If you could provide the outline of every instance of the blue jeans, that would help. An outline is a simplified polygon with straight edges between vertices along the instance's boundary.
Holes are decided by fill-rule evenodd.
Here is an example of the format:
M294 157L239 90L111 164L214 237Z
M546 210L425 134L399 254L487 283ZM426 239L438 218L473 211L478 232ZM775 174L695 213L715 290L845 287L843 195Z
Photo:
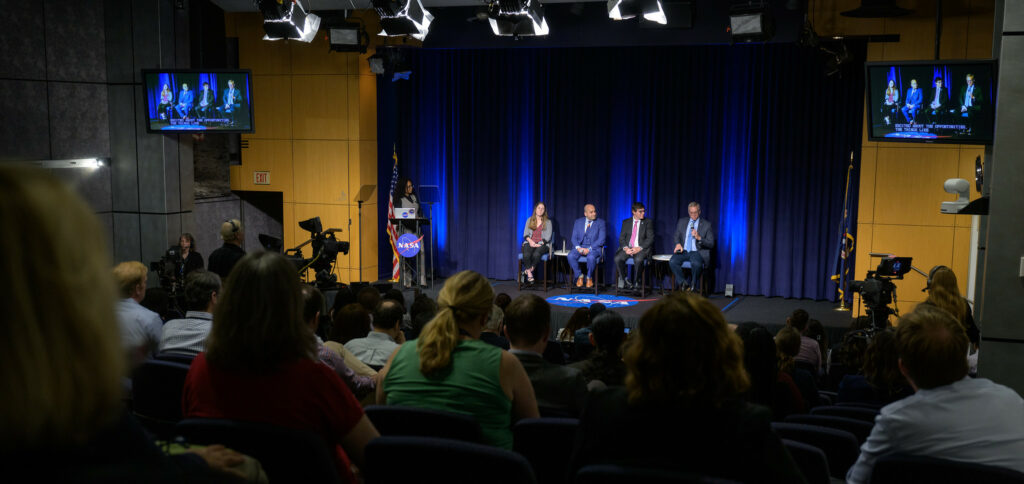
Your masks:
M676 280L680 285L684 284L683 264L688 261L690 262L691 277L690 288L698 288L697 284L704 267L704 260L699 251L683 251L685 252L673 254L669 262L670 269L675 276Z

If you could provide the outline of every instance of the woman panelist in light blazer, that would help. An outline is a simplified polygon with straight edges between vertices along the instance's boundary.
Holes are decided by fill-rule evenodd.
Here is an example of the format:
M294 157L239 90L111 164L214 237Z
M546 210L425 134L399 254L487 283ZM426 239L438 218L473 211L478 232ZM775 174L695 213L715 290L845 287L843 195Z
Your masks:
M549 252L552 233L551 223L547 214L544 202L538 202L535 206L531 215L526 222L523 232L522 257L524 270L523 275L529 283L535 282L533 271L543 255Z

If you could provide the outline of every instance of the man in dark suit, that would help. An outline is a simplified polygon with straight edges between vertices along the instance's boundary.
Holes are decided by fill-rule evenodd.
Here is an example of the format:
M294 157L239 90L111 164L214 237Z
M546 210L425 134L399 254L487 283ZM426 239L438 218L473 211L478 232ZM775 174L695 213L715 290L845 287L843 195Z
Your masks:
M643 276L640 272L643 261L651 255L651 250L654 240L654 231L651 221L645 219L645 206L640 202L632 203L632 217L623 220L619 240L619 249L614 258L615 263L618 270L619 287L625 286L630 289L634 289L634 282L629 281L626 277L627 272L626 261L631 257L634 261L634 281L637 275Z
M932 123L943 122L942 116L948 111L949 97L948 89L944 87L944 80L940 77L936 77L934 81L934 86L927 100L928 107L927 112Z
M971 134L973 122L975 118L981 110L984 102L983 92L975 86L974 74L967 73L966 78L966 83L961 89L957 99L960 109L960 114L962 121L967 125L966 134Z
M688 204L688 218L679 219L674 237L675 246L674 253L669 262L669 266L681 287L688 285L691 290L696 288L702 272L704 268L710 266L710 249L714 248L714 236L710 222L700 217L700 206L696 201ZM686 284L683 274L683 266L684 262L690 262L691 276L690 282Z
M550 305L541 297L531 294L527 294L518 297L509 304L505 311L505 333L511 344L510 352L520 360L533 386L537 403L542 415L550 415L554 414L575 417L580 415L587 393L586 383L580 370L546 361L542 355L548 343L551 313Z
M584 217L576 220L574 224L571 240L573 248L567 255L567 259L574 276L577 287L582 287L584 283L584 277L579 268L579 259L585 259L587 264L586 288L593 288L593 275L597 265L597 260L602 257L605 244L605 222L601 219L597 218L595 205L587 204L584 209Z

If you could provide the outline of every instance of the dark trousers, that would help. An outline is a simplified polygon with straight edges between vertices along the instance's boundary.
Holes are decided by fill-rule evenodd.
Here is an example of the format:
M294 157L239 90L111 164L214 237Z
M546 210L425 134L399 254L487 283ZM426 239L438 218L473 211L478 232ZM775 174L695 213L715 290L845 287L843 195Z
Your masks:
M527 243L522 244L523 264L523 271L532 269L540 262L543 255L548 253L548 248L545 244L538 247L532 247Z
M676 279L677 283L681 285L686 281L683 274L683 264L688 261L690 262L691 278L690 287L696 288L701 274L704 267L704 260L699 251L683 251L685 252L673 254L669 262L669 266Z
M644 260L649 256L649 250L643 250L632 256L627 255L620 247L613 259L618 270L618 274L620 278L625 279L628 273L626 263L627 259L633 258L634 262L634 282L638 277L642 277L642 269Z

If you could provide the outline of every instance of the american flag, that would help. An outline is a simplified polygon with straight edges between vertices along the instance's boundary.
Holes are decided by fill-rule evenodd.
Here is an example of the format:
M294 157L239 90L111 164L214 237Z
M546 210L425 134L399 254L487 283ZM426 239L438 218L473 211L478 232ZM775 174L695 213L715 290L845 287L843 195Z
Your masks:
M399 281L400 266L399 255L396 247L398 235L394 224L390 222L395 216L394 211L393 196L398 180L397 151L394 151L393 157L394 163L389 193L388 212L388 218L387 229L393 256L392 281Z

